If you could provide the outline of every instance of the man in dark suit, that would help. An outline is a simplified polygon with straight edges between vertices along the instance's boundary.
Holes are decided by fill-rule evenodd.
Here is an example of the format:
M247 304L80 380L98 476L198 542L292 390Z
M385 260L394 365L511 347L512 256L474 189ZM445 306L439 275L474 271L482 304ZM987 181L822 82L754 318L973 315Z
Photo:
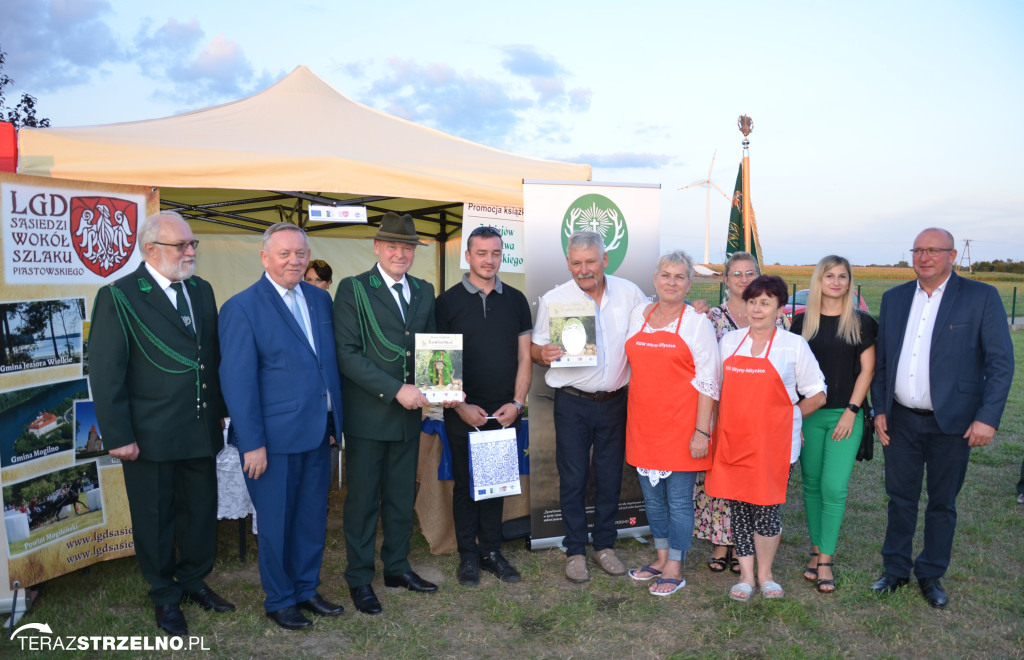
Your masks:
M266 272L255 284L226 301L221 311L220 340L226 349L219 371L231 421L233 440L239 444L246 484L256 510L259 530L259 566L267 616L284 629L297 630L313 625L299 610L323 616L340 616L344 608L324 600L317 591L325 542L329 475L329 415L340 427L342 394L334 347L331 298L326 292L303 281L311 253L305 232L291 223L277 223L266 230L260 255Z
M90 380L96 414L109 455L121 460L132 521L136 554L142 574L151 586L149 595L155 606L157 626L173 636L189 634L180 604L183 599L216 612L234 611L234 606L213 592L203 581L214 565L217 533L217 490L215 456L223 445L222 422L225 412L218 376L219 353L216 304L210 284L194 275L197 243L190 228L179 214L167 211L148 217L137 235L146 261L134 272L99 290L92 314L90 336Z
M990 444L999 423L1013 377L1014 360L1006 313L997 290L990 285L962 278L951 271L957 255L951 233L931 227L918 234L912 252L917 280L895 287L883 295L876 349L876 368L870 395L876 412L875 427L883 446L888 504L888 525L882 549L884 573L871 587L877 594L889 593L907 584L912 568L925 599L934 607L944 608L949 599L939 580L948 569L956 520L956 498L964 482L971 448ZM925 516L923 549L912 561L912 541L915 531L923 476L926 471L928 500Z
M385 585L420 592L436 592L436 586L415 574L408 561L411 537L422 407L429 403L414 383L415 333L435 331L433 285L408 274L419 242L412 216L387 212L373 241L378 263L367 272L341 280L334 300L334 322L338 361L344 384L343 394L347 492L344 510L347 563L345 574L356 609L367 614L379 614L382 607L371 586L375 571L374 557L378 516L382 524L384 537L381 552Z

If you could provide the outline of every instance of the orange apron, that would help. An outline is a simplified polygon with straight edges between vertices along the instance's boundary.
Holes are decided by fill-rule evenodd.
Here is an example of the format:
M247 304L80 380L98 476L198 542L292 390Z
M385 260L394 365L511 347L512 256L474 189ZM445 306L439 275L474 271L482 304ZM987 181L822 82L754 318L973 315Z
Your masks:
M690 452L690 440L695 432L698 393L691 383L696 373L692 353L678 333L685 306L677 324L677 332L659 331L651 333L644 333L650 314L645 320L640 332L627 340L625 347L631 370L627 415L626 446L626 462L635 467L667 471L701 471L710 469L712 463L711 452L703 459L693 459Z
M775 337L774 332L763 358L739 356L735 354L749 336L749 331L734 353L722 363L724 371L715 433L715 452L712 470L706 476L705 489L709 496L761 505L785 503L793 438L793 404L779 374L767 358Z

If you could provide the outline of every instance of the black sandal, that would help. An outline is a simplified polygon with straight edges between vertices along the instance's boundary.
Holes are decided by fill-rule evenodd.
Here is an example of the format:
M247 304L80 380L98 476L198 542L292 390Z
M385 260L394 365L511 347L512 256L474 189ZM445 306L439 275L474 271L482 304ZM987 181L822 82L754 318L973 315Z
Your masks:
M729 550L727 546L726 556L720 557L711 557L708 562L708 567L711 572L716 573L724 572L728 566Z
M729 546L729 549L727 553L727 558L729 562L729 566L730 570L733 574L741 574L741 569L739 565L738 559L734 553L734 549L733 546Z
M835 592L835 583L834 579L816 579L817 591L820 593L827 594ZM818 564L819 567L824 566L833 567L833 562L823 562ZM828 589L824 589L821 587L832 587Z
M807 567L804 571L803 576L806 580L813 582L817 581L818 575L818 571L816 567L814 568ZM811 552L809 556L814 557L820 556L818 552Z

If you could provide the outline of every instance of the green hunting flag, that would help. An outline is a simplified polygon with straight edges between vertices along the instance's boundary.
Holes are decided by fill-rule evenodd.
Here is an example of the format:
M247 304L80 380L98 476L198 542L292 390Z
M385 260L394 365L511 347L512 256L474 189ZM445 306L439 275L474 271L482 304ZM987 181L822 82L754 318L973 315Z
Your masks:
M741 162L731 203L730 218L726 249L726 261L732 254L745 250L744 242L745 234L743 211L742 189L743 167ZM755 256L760 271L763 266L762 253L758 235L755 215L751 209L751 243L749 252Z

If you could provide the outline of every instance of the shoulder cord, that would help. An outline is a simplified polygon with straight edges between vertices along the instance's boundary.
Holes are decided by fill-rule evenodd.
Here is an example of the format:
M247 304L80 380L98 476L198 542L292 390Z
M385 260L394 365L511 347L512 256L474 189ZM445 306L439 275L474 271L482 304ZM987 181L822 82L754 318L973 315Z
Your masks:
M161 340L141 321L129 302L124 292L115 286L109 285L118 319L125 337L127 351L129 340L129 333L143 355L150 363L159 370L169 374L183 374L194 370L196 378L197 400L201 397L199 363L179 354L168 346ZM147 351L137 334L129 318L133 319L144 336L162 353L185 368L178 370L170 369L157 364Z
M388 362L394 362L403 356L404 352L403 348L391 342L385 337L378 324L366 291L361 282L355 278L352 279L356 308L362 341L362 351L365 355L367 351L367 337L375 351L380 358ZM378 345L394 353L393 357L385 357Z

